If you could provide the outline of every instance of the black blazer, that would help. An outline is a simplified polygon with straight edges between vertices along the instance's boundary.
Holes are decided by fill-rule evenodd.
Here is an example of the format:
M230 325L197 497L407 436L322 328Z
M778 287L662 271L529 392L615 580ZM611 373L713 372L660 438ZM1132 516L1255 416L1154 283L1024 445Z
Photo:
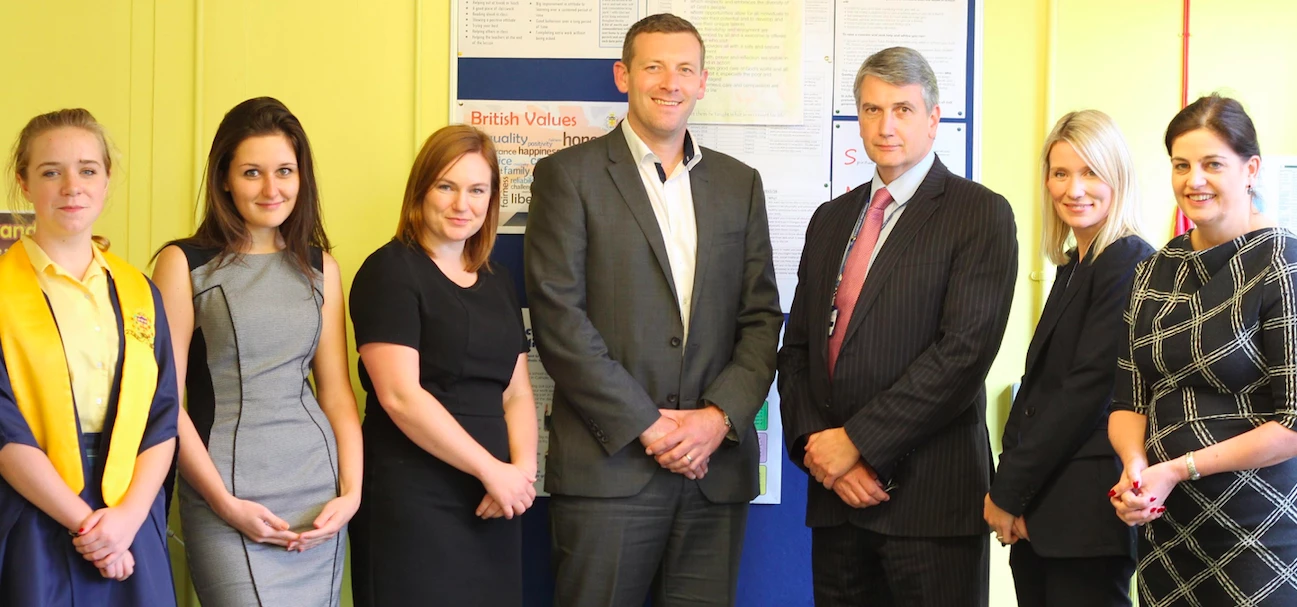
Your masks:
M878 251L858 300L840 352L834 380L830 383L826 360L831 299L841 257L859 213L870 198L870 187L861 187L820 206L810 221L779 361L779 385L785 437L791 459L801 467L807 435L827 428L844 427L864 458L884 480L894 483L890 502L856 511L816 482L809 483L806 523L815 528L848 522L879 533L904 536L950 536L986 534L981 505L990 480L991 458L985 420L985 377L997 351L1007 323L1017 265L1016 229L1011 207L1004 198L981 185L951 174L938 158Z
M1130 295L1135 266L1155 251L1139 236L1127 236L1106 247L1101 254L1078 263L1074 257L1059 269L1028 351L1025 372L1006 424L999 467L990 494L994 504L1015 515L1025 515L1033 550L1046 557L1084 557L1134 554L1134 532L1116 517L1106 494L1118 480L1122 467L1110 444L1106 429L1113 391L1118 351L1126 326L1122 316Z

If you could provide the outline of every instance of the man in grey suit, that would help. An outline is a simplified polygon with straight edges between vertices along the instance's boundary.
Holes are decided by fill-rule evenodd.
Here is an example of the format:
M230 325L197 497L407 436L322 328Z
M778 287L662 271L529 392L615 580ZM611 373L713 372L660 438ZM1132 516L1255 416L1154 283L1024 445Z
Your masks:
M779 364L783 422L790 457L815 477L809 485L806 522L812 529L812 569L816 606L986 606L988 599L988 532L981 515L990 473L984 382L1005 330L1014 287L1017 247L1012 209L1002 195L950 173L932 151L940 116L935 75L920 53L900 47L882 50L865 60L854 82L862 141L877 169L873 181L822 205L810 220Z
M638 606L650 595L658 606L733 605L749 501L758 494L758 442L753 423L773 379L781 314L778 301L762 183L755 170L723 154L696 146L686 123L706 84L701 37L689 22L667 13L644 18L629 30L613 77L630 102L627 118L611 134L553 154L536 164L525 244L526 285L537 348L555 386L545 486L549 493L557 605L563 607Z

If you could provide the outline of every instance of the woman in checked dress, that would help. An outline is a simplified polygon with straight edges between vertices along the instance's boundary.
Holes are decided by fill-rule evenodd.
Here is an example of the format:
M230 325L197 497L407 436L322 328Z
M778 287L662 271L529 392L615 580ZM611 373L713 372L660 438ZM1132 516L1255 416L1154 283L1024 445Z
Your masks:
M1197 226L1139 265L1126 317L1129 343L1121 354L1109 435L1125 469L1109 496L1119 516L1130 525L1141 525L1137 579L1142 606L1297 605L1297 484L1297 390L1297 237L1262 215L1255 194L1261 160L1254 126L1238 101L1211 94L1186 107L1171 121L1164 139L1172 162L1172 182L1179 207Z

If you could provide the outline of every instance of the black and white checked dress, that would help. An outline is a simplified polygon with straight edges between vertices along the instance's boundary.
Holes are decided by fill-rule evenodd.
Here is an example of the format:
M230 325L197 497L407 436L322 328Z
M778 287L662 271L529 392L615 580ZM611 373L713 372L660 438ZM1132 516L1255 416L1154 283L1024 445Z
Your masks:
M1130 346L1120 356L1114 408L1148 415L1146 447L1150 465L1231 438L1272 420L1293 429L1297 414L1297 237L1283 228L1256 230L1212 249L1193 251L1187 234L1173 239L1165 248L1138 266L1126 318L1130 328ZM1137 578L1142 606L1297 605L1297 459L1266 468L1214 475L1178 485L1167 500L1165 515L1142 528Z

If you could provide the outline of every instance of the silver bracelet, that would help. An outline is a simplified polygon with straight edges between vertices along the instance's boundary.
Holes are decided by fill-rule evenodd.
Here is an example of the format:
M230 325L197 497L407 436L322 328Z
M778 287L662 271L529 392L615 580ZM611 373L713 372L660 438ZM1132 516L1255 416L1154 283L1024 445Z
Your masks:
M1193 451L1189 451L1185 457L1185 461L1190 481L1195 481L1200 480L1201 476L1196 467Z

